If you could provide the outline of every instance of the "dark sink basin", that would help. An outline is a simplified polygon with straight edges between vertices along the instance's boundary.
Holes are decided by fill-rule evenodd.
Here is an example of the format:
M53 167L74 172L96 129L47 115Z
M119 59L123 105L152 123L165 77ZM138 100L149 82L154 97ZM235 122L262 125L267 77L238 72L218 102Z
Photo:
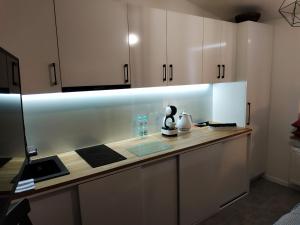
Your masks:
M36 183L37 182L38 182L65 175L69 174L68 170L57 156L50 156L52 157L48 157L40 159L34 160L29 164L25 166L24 171L21 177L21 180L32 179L34 179Z

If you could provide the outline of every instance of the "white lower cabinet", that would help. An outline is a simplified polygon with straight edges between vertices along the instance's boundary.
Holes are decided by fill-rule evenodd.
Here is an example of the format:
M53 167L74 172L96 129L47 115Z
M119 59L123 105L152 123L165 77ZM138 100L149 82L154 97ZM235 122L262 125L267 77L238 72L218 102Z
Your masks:
M219 169L219 173L217 177L218 195L219 206L222 207L244 194L249 191L249 184L247 164L248 158L247 150L248 140L248 136L243 136L231 140L225 141L221 143L220 160L221 163Z
M218 202L216 194L217 190L217 182L220 164L220 144L217 144L202 148L198 148L193 151L180 155L179 171L180 177L180 225L192 225L205 219L217 212L219 208Z
M43 195L38 197L31 198L29 199L30 203L31 211L29 215L33 225L80 225L80 212L79 205L77 188L73 188L71 189L67 189L60 191Z
M142 167L143 198L143 225L178 225L178 190L177 186L178 182L177 169L177 158L172 158L156 162L152 164Z
M79 185L79 194L82 224L83 225L97 225L101 224L106 225L137 225L142 224L142 197L141 168L136 168L112 175L93 181Z

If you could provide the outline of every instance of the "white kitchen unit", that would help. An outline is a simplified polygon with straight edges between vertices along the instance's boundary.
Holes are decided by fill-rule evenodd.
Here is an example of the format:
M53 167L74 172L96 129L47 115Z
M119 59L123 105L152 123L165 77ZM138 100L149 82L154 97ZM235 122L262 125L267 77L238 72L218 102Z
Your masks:
M202 49L203 41L203 19L202 17L185 14L169 11L167 11L167 50L168 72L168 85L175 85L198 84L202 82L202 57L203 53Z
M203 78L202 82L205 83L228 82L233 81L235 77L236 51L237 25L233 23L212 19L208 18L204 18L204 29L203 52Z
M119 85L130 84L129 51L128 38L127 5L118 1L106 0L96 1L98 0L89 0L85 1L79 0L55 0L57 24L58 42L60 53L61 70L63 87L97 86L108 85Z
M219 207L223 207L238 198L245 194L249 191L248 166L248 150L247 152L248 144L248 136L243 136L225 141L220 144L220 158L219 173L217 177L217 193L218 203Z
M22 92L26 94L33 93L56 92L61 91L61 86L60 73L55 22L55 12L53 2L52 0L47 0L43 1L35 0L20 1L16 0L4 0L0 2L0 46L20 59L20 66L22 86Z
M207 147L197 148L193 151L180 155L179 171L179 178L180 182L179 186L180 192L180 225L192 225L202 221L217 212L218 212L219 208L217 196L217 189L220 165L220 158L222 149L220 148L220 144L216 144Z
M180 225L191 225L196 224L214 214L220 209L248 192L249 186L247 162L248 158L247 144L248 146L248 136L240 136L223 142L205 147L197 148L193 151L180 155L179 171L180 208Z
M171 85L175 85L194 84L201 83L202 79L202 55L203 33L203 18L201 17L178 13L159 9L147 8L133 5L129 5L128 9L130 46L130 52L131 68L134 87L145 87Z
M142 224L142 194L141 169L139 168L129 170L111 175L106 177L79 185L79 194L82 224L83 225L96 225L100 224L111 225L125 225Z
M44 194L45 195L29 198L31 210L29 216L31 220L34 225L57 225L61 224L66 225L81 225L80 218L80 211L78 197L78 193L77 188L73 187L75 188L66 189L52 193Z
M137 5L129 4L128 7L129 34L131 74L132 74L132 87L147 87L167 85L167 66L166 31L167 24L166 17L166 10L143 7Z
M269 117L270 97L272 54L273 32L272 26L264 24L252 22L246 22L238 24L237 67L236 80L246 80L247 82L248 119L248 124L253 130L252 137L252 141L250 149L250 173L251 179L264 173L266 169L267 151L268 125Z
M177 183L178 185L177 168L177 157L172 157L174 158L165 159L142 167L143 199L143 225L156 225L160 224L167 225L178 225L178 190Z

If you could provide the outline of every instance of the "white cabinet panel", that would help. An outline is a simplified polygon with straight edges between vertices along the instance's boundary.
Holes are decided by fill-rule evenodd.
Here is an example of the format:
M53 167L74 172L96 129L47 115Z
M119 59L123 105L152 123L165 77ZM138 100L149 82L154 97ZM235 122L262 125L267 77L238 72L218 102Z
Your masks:
M100 179L79 185L79 194L81 214L82 221L82 225L96 225L100 224L111 225L125 225L142 224L142 186L140 174L140 167L116 174L111 175Z
M262 174L266 171L267 153L268 126L269 118L270 99L271 77L272 62L273 34L273 30L272 26L266 24L251 22L246 22L238 24L237 47L237 67L236 80L247 80L247 101L251 104L250 109L250 126L253 130L252 135L252 140L250 152L250 176L253 178Z
M220 144L197 149L193 151L180 155L180 221L180 225L191 225L201 221L216 213L219 209L217 191L218 180L221 162L220 153L221 151Z
M201 17L184 14L168 11L167 14L167 50L168 72L168 79L169 85L175 85L194 84L201 83L202 79L202 58L203 54L202 50L203 40L203 18Z
M207 18L204 18L204 40L203 49L204 49L203 56L203 83L229 82L234 80L235 76L236 46L237 31L236 24Z
M243 136L227 141L223 142L221 145L221 149L220 153L221 161L220 169L218 179L218 194L219 206L223 206L224 204L228 203L243 194L247 192L249 188L248 167L247 169L248 161L247 146L248 136Z
M128 84L130 81L130 77L128 77L128 82L125 81L127 76L124 66L129 64L128 30L127 15L127 4L112 0L89 0L85 1L79 0L55 0L58 34L58 40L60 53L62 80L62 87L84 86L107 85L113 85Z
M236 59L236 55L237 35L237 25L229 22L222 21L222 28L223 28L222 32L221 47L222 66L225 66L221 69L223 69L222 78L221 82L229 82L233 81L235 77Z
M61 224L66 225L81 225L80 218L80 212L78 198L78 193L76 188L71 189L67 189L65 190L47 194L42 196L29 199L30 203L31 211L29 214L30 219L34 225L57 225Z
M22 92L26 94L32 93L55 92L61 91L60 73L59 66L56 32L55 21L54 6L52 0L46 0L42 1L38 0L28 0L24 1L12 0L2 0L0 3L0 46L18 57L20 61L20 65L22 88ZM56 79L54 72L53 63L55 63L56 68Z
M135 5L128 5L128 13L130 45L130 59L132 79L132 83L133 87L141 87L162 86L167 84L166 71L166 31L166 10L142 7Z
M170 158L170 159L159 161L155 163L147 165L142 168L143 194L144 214L143 212L144 221L143 225L156 225L160 224L167 225L177 225L178 212L177 211L178 202L177 173L177 158Z
M204 31L203 54L203 83L211 83L216 81L214 80L220 79L221 63L220 59L221 55L221 49L220 51L221 43L221 37L222 25L221 21L216 20L207 18L204 18Z

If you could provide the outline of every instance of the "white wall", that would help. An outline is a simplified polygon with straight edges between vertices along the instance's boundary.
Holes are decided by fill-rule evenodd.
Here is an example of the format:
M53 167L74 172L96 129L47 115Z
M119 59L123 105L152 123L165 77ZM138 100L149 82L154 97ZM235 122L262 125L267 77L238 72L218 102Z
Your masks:
M174 11L190 14L195 15L217 19L218 17L215 15L205 10L204 10L198 5L188 0L119 0L121 1L130 3L143 5L148 7L159 8L165 8Z
M292 128L290 124L297 119L300 96L300 28L291 28L286 21L282 19L270 21L274 26L273 60L272 73L271 104L269 127L269 140L268 155L267 176L278 182L287 183L288 179L289 153L289 136L290 138Z

